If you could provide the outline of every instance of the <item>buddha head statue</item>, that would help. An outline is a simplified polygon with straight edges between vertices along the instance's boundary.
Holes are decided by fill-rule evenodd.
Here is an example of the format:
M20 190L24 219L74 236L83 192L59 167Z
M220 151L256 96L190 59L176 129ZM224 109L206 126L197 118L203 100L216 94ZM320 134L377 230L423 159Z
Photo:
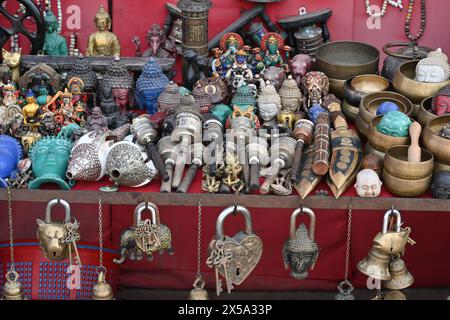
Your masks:
M82 80L84 85L84 91L89 92L94 92L97 86L97 78L95 73L92 69L87 59L80 55L75 61L67 75L67 79L72 79L74 76Z
M161 68L157 62L151 57L149 61L145 66L143 71L141 75L138 79L136 83L136 88L135 97L137 101L140 108L148 111L146 112L152 115L157 112L157 103L159 95L163 92L165 88L169 83L169 79L163 73Z
M450 199L450 172L448 171L438 171L434 176L433 181L431 186L433 198L442 199Z
M432 109L433 113L439 116L450 114L450 86L445 86L445 87L438 91L432 100Z
M131 93L134 86L134 81L132 75L128 71L126 65L122 63L119 57L116 57L109 65L101 83L100 82L100 87L103 87L105 83L109 83L112 89L112 93L117 105L122 111L126 110L131 103Z
M399 111L391 111L383 115L376 128L380 132L386 135L397 137L407 137L409 134L409 128L412 122L408 116L403 113Z
M281 103L281 99L277 92L275 88L270 82L266 82L266 85L261 88L259 96L257 100L258 104L258 109L260 117L264 121L270 121L274 119L282 108Z
M172 81L170 81L165 88L163 92L159 95L158 100L158 110L167 112L175 110L180 104L181 95L179 92L179 88L177 84Z
M33 175L35 179L29 183L29 189L39 189L42 184L47 183L53 183L58 185L62 189L67 190L74 186L72 182L67 182L66 177L66 172L72 148L72 143L69 139L61 137L45 137L34 143L29 153L32 164Z
M376 197L380 196L382 183L376 171L369 169L363 169L358 173L357 178L356 184L354 186L359 197L365 197L369 198Z
M302 95L300 90L296 82L291 76L287 76L289 77L285 80L284 80L279 91L279 94L281 98L282 109L292 112L297 112L301 104L302 99Z
M111 26L111 19L110 15L106 12L103 6L104 5L101 5L98 11L93 20L99 32L100 31L106 31L110 30Z
M441 47L436 50L428 53L427 57L419 61L416 67L416 75L415 80L422 82L437 83L447 81L450 77L450 67L447 55L442 52Z
M45 24L46 29L47 33L52 33L57 32L58 28L58 21L52 11L48 10L49 11L46 11L44 16Z
M6 135L0 135L0 188L8 187L4 179L14 176L17 166L18 162L22 159L22 155L23 151L22 148L16 139L13 138Z

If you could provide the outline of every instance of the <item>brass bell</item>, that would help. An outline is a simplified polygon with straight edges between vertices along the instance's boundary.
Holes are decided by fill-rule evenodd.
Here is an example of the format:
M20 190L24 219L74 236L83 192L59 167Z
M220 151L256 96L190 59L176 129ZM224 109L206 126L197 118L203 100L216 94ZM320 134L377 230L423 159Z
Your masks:
M393 290L401 290L411 286L414 282L414 278L407 268L404 260L398 257L392 259L389 266L389 271L391 275L391 280L383 281L382 284L385 288Z
M105 278L105 274L102 270L98 275L98 280L96 284L94 285L92 293L92 299L95 300L112 300L114 299L113 295L113 291L110 285L106 282Z
M357 267L362 273L370 277L381 280L387 280L391 279L391 276L389 270L390 256L385 254L374 247L372 247L369 252L367 257L358 263Z
M199 275L198 275L193 285L195 287L190 291L189 295L188 300L208 300L209 298L208 293L204 288L206 284L206 283L203 278Z
M15 271L13 270L9 270L11 271L8 271L5 277L6 279L6 283L4 284L3 291L3 299L6 300L27 300L24 296L23 286L19 280L19 274Z

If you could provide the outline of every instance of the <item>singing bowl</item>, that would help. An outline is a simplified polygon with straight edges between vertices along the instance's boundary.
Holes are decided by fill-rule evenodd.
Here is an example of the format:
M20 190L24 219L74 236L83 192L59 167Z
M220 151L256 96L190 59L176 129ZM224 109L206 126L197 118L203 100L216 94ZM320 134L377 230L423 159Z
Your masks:
M423 99L430 96L434 96L439 90L445 86L450 84L450 80L448 81L436 83L431 83L421 82L414 80L415 76L416 65L421 60L414 60L403 63L397 70L394 75L393 84L395 91L405 95L407 97L415 104L420 105Z
M342 111L344 114L347 120L353 123L355 122L356 116L357 116L359 112L359 108L352 105L347 102L347 100L344 100L342 104Z
M378 69L380 53L378 49L365 43L349 41L337 41L326 43L319 47L316 58L318 70L323 72L330 78L344 80L358 75L367 74L374 74L378 73Z
M384 159L385 155L385 153L378 150L374 148L369 144L371 143L367 143L365 146L365 155L371 154L371 153L376 155L377 156L381 159Z
M413 105L409 99L402 95L398 93L392 92L378 92L365 95L361 101L359 110L362 119L369 124L371 123L376 116L377 108L384 102L392 102L398 105L400 111L409 116L412 114Z
M344 88L345 80L344 80L329 78L329 91L337 97L342 99L343 97Z
M369 129L369 124L362 119L361 117L361 113L359 112L357 116L355 118L355 124L358 132L362 137L367 138L368 133Z
M436 161L437 161L445 165L450 165L450 140L443 137L439 136L439 132L445 124L450 123L450 115L447 115L438 117L429 121L424 128L422 134L422 145L431 152L432 152L435 157Z
M355 105L359 105L363 97L368 94L376 92L385 91L389 89L390 85L389 80L377 75L361 75L346 80L344 86L344 97L350 104Z
M372 122L369 128L367 137L371 146L375 149L383 153L387 153L385 151L394 146L401 145L410 145L410 136L402 137L395 137L384 134L378 131L376 127L383 116L377 116Z
M391 176L402 179L409 180L420 180L427 177L433 173L434 163L434 157L432 153L425 149L421 148L421 162L408 162L408 145L400 145L389 148L386 152L384 160L384 168Z
M420 106L417 116L417 121L421 124L423 128L428 122L429 121L438 117L438 116L431 112L431 104L433 97L428 97L424 99L423 99Z
M384 169L382 175L383 183L391 193L399 196L406 197L415 197L424 194L429 189L432 179L432 174L422 179L414 180L408 180L395 177L391 175Z
M450 171L450 165L448 165L441 163L437 161L435 161L434 164L434 174L436 174L440 171Z

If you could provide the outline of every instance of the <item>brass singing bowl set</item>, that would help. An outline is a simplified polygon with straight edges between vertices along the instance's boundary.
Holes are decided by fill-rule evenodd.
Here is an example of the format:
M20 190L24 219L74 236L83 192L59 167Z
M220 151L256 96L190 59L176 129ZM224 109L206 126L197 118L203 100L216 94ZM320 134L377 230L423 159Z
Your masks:
M450 122L450 115L444 115L431 120L427 123L423 130L422 135L422 145L434 155L435 159L440 165L442 167L447 167L447 171L450 164L450 140L440 136L439 133L443 126Z
M343 97L345 83L347 79L360 75L367 74L377 74L380 54L377 48L364 43L349 41L337 41L326 43L320 46L317 51L316 58L317 69L323 72L328 76L330 85L330 92L341 98Z
M423 194L429 189L432 179L434 163L434 157L432 153L425 149L421 148L421 162L408 162L408 145L398 145L392 147L387 150L384 160L383 181L388 190L395 195L406 197L415 197Z
M419 110L417 114L417 120L422 126L423 127L431 120L437 118L438 116L431 111L432 105L431 107L433 97L432 96L426 98L422 100Z
M416 115L419 111L421 102L426 98L430 96L434 96L439 90L446 86L450 84L450 80L445 82L433 83L421 82L414 80L415 76L416 68L417 63L421 60L414 60L403 63L396 71L394 75L393 84L395 91L399 92L409 98L414 104L414 108L413 115Z
M389 80L377 75L371 74L366 74L347 79L344 84L343 92L343 96L344 100L342 106L342 110L349 121L354 122L356 117L359 112L359 106L363 97L368 94L387 90L390 88L390 84Z
M382 133L377 130L377 125L381 120L383 116L376 116L372 121L371 125L370 125L367 138L369 142L366 144L370 148L366 151L374 151L373 148L378 152L374 152L382 158L384 158L387 150L394 146L401 145L405 145L410 144L410 136L402 137L396 137L387 135Z
M402 95L398 93L386 91L378 92L365 95L362 99L360 105L358 114L355 119L355 123L358 130L361 135L365 137L368 137L370 126L373 121L376 117L376 113L379 106L384 102L393 102L399 107L399 111L409 116L411 115L413 108L413 104L409 99Z

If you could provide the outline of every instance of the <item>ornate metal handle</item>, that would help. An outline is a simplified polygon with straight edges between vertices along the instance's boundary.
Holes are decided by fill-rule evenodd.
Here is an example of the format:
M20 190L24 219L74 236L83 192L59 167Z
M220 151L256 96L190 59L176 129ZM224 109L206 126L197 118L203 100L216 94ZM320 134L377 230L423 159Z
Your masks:
M301 214L308 214L310 218L309 238L314 241L315 233L316 218L314 212L309 208L305 207L303 208L298 208L293 212L291 216L290 227L290 239L293 240L295 239L296 227L296 220L298 215Z
M242 206L236 205L238 206L232 206L228 207L222 211L217 220L216 227L216 238L217 240L221 240L225 239L223 228L223 224L225 219L231 214L235 213L240 213L244 216L246 225L245 226L245 233L248 234L252 234L253 232L251 215L248 209Z
M385 214L383 220L383 226L382 233L384 234L388 232L388 229L389 219L391 215L395 215L396 217L396 232L400 232L401 230L401 226L402 222L400 212L397 210L393 208L385 212Z
M407 47L411 46L411 43L409 42L391 42L393 43L389 43L384 46L383 47L383 52L388 55L396 58L403 59L411 59L411 57L406 55L405 55L389 50L390 48L399 47Z
M134 212L134 224L136 227L140 221L141 223L142 219L142 212L147 209L150 210L153 224L158 225L160 224L159 213L157 206L154 203L150 202L143 202L139 204L138 204Z
M69 223L71 219L71 215L70 206L68 202L64 200L60 199L53 199L47 204L45 217L45 221L47 224L52 223L51 211L53 207L59 204L62 205L65 210L65 218L64 223Z

